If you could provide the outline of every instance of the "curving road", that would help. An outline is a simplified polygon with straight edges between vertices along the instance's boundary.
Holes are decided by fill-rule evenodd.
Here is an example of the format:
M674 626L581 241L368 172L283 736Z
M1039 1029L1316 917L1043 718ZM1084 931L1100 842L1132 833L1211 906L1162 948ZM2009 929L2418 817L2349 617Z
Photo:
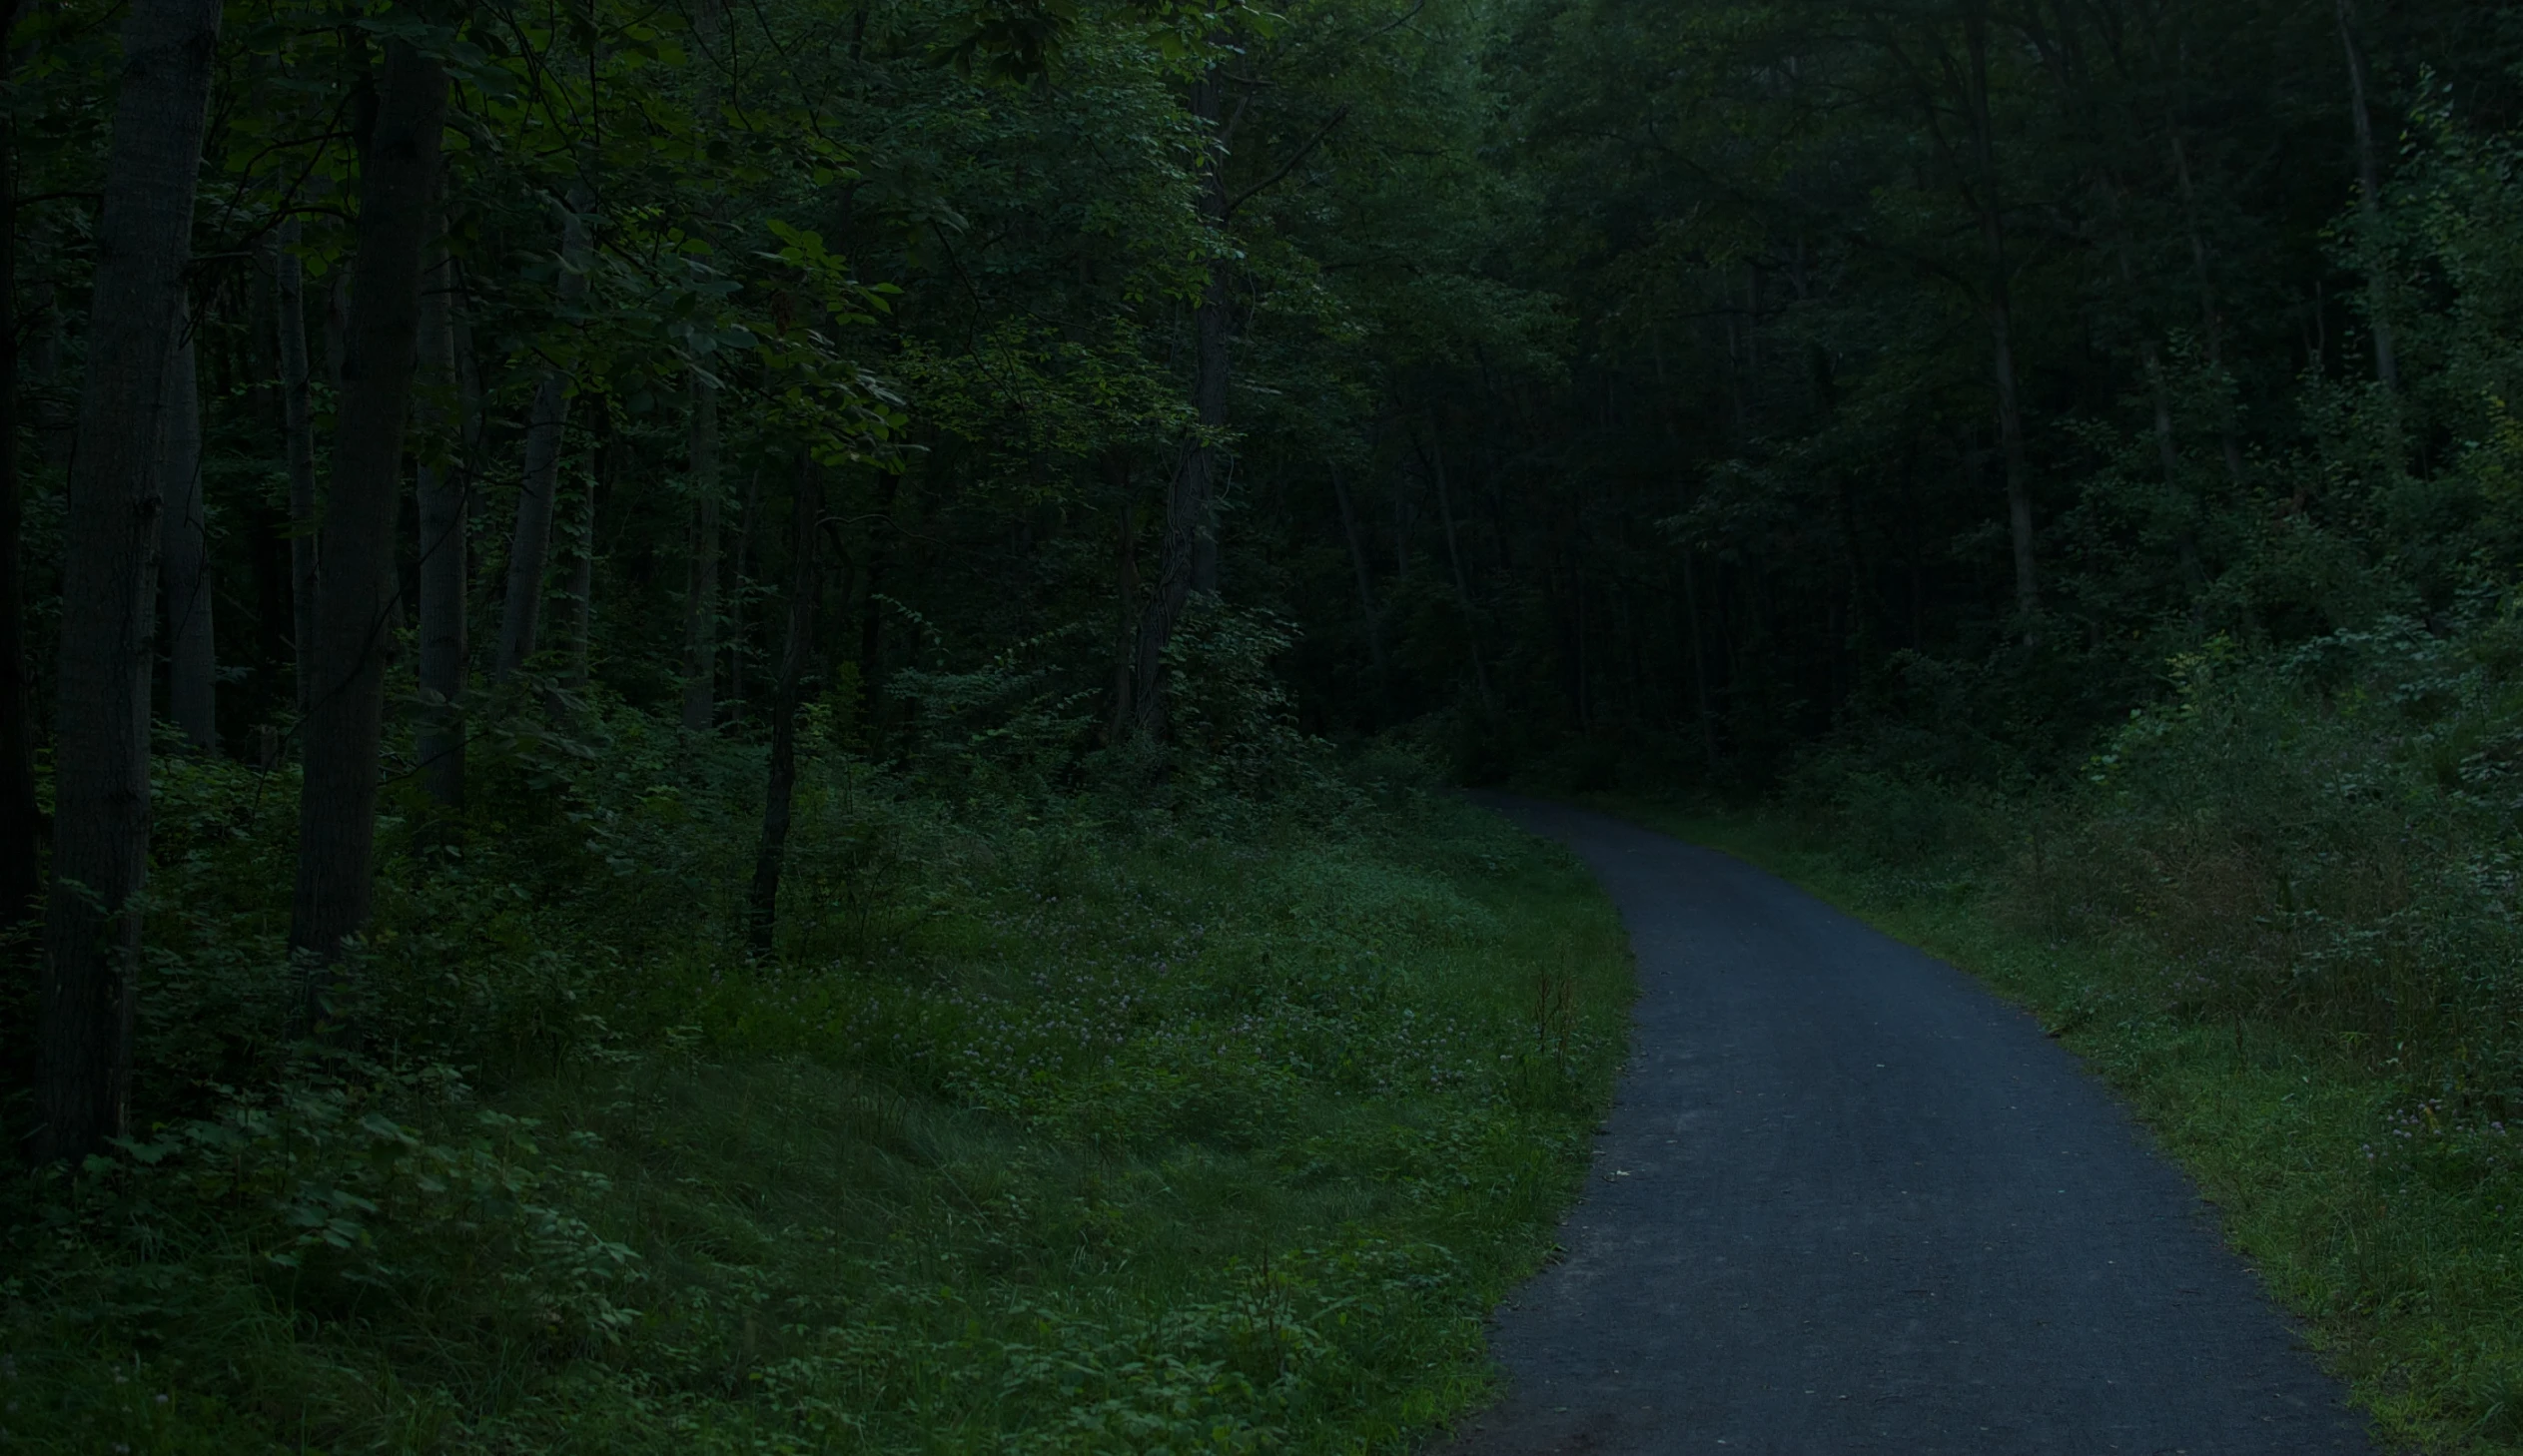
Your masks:
M1482 795L1481 802L1573 847L1613 895L1629 930L1641 977L1634 1050L1583 1200L1560 1232L1566 1254L1496 1312L1491 1344L1508 1377L1505 1400L1457 1433L1451 1456L1538 1456L1542 1453L2372 1453L2362 1425L2219 1235L2211 1212L2099 1083L2033 1021L1949 966L1888 938L1742 862L1601 816L1546 803Z

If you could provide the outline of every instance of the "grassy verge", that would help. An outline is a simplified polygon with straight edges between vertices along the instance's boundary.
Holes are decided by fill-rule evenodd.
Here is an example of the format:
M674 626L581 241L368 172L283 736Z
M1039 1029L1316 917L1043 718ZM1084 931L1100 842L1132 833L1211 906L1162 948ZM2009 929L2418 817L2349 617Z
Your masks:
M1935 877L1864 860L1784 822L1607 798L1597 806L1763 866L1901 939L1973 972L2000 993L2036 1011L2064 1042L2117 1090L2221 1211L2228 1240L2255 1263L2272 1292L2304 1320L2313 1342L2393 1447L2468 1453L2515 1452L2523 1401L2523 1181L2499 1123L2465 1136L2429 1094L2359 1056L2265 1019L2200 1016L2166 993L2165 960L2142 935L2045 935L2003 872Z
M805 802L795 919L781 964L750 967L705 933L725 907L664 899L638 858L652 838L620 826L594 839L626 886L563 916L526 878L552 872L525 835L471 842L458 897L395 920L372 966L481 1020L466 1060L420 1045L449 1017L373 1021L415 1029L402 1055L299 1055L261 1092L192 1079L186 1115L163 1115L118 1155L12 1195L0 1343L0 1450L195 1451L838 1452L1403 1451L1485 1394L1484 1312L1544 1255L1555 1216L1573 1194L1623 1047L1631 973L1615 916L1574 862L1491 817L1434 796L1345 797L1320 814L1127 836L1059 806L976 821L838 777ZM158 994L260 983L253 941L167 927ZM701 789L677 803L634 774L628 798L586 785L588 805L648 806L658 843L706 838ZM247 788L171 784L178 807ZM221 880L216 845L188 884ZM415 863L454 863L416 839Z

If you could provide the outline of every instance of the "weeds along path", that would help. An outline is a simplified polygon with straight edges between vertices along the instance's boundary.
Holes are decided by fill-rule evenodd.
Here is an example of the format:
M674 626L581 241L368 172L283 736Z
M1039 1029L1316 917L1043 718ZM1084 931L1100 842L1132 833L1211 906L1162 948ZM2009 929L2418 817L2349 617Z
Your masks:
M1550 1452L1992 1453L2370 1453L2361 1424L2218 1233L2210 1210L2107 1093L2036 1021L1945 964L1904 946L1742 862L1583 810L1487 795L1481 802L1571 846L1597 873L1628 924L1641 978L1632 1056L1581 1203L1560 1232L1566 1255L1497 1311L1492 1348L1509 1376L1505 1400L1460 1432L1452 1456L1536 1456Z

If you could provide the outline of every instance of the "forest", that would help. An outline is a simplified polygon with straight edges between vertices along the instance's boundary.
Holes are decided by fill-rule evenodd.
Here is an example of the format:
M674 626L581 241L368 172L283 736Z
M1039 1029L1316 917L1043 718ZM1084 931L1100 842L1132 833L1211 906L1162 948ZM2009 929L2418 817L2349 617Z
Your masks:
M1481 1313L1546 1256L1624 1053L1630 972L1617 920L1572 861L1462 802L1456 787L1508 784L1682 827L1765 862L1990 978L2124 1091L2389 1437L2431 1451L2522 1448L2523 930L2523 8L2416 0L6 0L0 185L0 1112L14 1155L0 1207L0 1447L145 1451L1413 1451L1485 1398Z

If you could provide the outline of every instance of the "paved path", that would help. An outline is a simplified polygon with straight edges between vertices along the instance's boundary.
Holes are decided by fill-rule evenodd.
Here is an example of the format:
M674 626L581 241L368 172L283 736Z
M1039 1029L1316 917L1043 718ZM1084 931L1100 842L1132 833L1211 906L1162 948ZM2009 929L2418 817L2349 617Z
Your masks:
M1566 1253L1496 1313L1492 1346L1510 1378L1505 1401L1459 1433L1453 1456L1537 1456L1541 1453L2371 1453L2360 1423L2217 1233L2211 1212L2099 1083L2033 1021L1949 966L1891 940L1744 863L1588 812L1492 795L1482 801L1571 846L1595 870L1624 915L1641 972L1633 1054L1582 1201L1561 1230Z

